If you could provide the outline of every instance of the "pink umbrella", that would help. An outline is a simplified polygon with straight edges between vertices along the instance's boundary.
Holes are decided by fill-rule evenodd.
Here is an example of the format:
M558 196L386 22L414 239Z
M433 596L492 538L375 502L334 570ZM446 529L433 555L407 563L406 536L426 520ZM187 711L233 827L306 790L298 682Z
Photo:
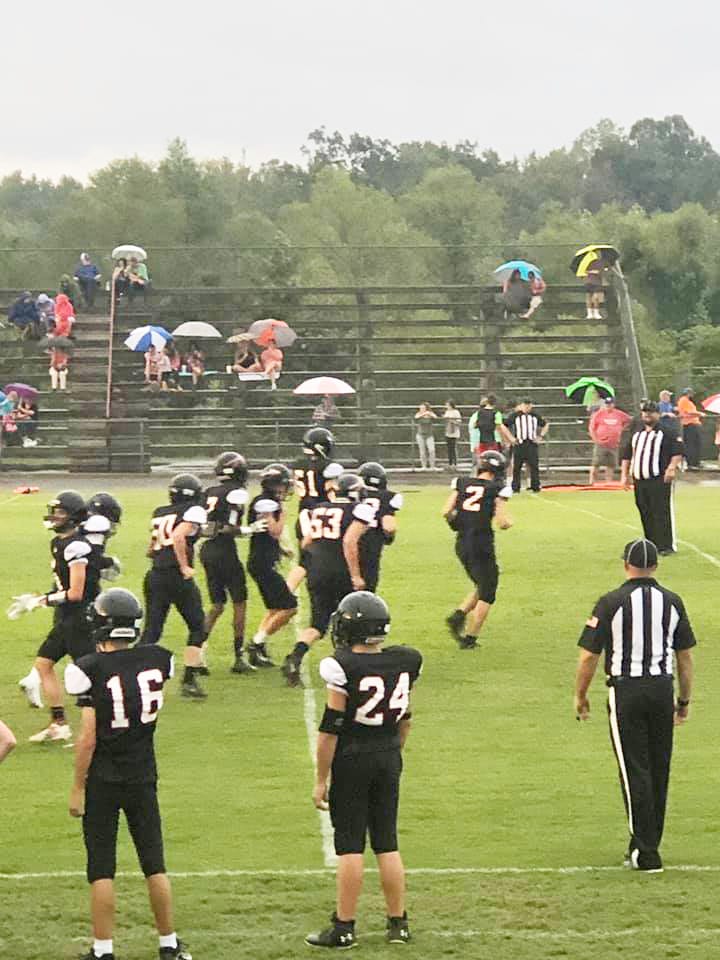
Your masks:
M34 401L38 395L38 390L32 386L22 383L11 383L4 387L4 391L6 394L12 391L16 392L19 397Z
M702 406L706 411L717 414L720 414L720 393L711 396L702 401Z
M354 388L349 384L337 378L326 376L322 376L306 380L293 390L293 393L297 395L333 395L352 394L356 392Z

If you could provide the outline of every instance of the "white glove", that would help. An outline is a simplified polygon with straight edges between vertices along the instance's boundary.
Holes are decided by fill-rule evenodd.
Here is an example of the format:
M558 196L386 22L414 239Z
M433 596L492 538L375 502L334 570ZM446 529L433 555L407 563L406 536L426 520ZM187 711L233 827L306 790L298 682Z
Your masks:
M13 597L13 603L8 607L7 612L8 619L12 620L16 620L22 615L35 609L40 606L44 596L28 593Z
M120 561L117 557L111 557L112 565L102 570L100 575L101 579L108 581L113 581L119 578L122 573L122 569Z
M268 523L267 519L258 519L248 526L244 526L240 527L241 536L250 536L257 533L263 533L267 531L268 527Z

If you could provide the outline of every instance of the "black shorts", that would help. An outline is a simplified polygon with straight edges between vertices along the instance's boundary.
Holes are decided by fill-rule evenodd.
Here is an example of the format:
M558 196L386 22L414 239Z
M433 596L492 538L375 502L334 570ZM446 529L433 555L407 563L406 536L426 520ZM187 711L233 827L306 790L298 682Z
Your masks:
M120 810L124 811L127 823L138 857L142 871L146 877L166 872L164 857L161 820L157 796L157 786L155 782L134 783L112 783L103 781L90 776L87 781L85 793L85 812L83 818L83 832L87 855L87 878L89 883L102 879L111 879L115 876L117 837Z
M74 660L95 651L95 646L92 640L91 627L87 608L83 607L70 612L56 613L53 625L47 637L38 650L37 656L56 662L68 655Z
M477 588L478 599L489 604L493 604L496 598L499 576L499 571L494 551L492 546L468 543L459 539L456 545L456 553L468 575Z
M236 604L246 603L247 597L247 588L245 570L238 556L234 542L227 546L208 541L201 547L200 558L205 570L209 596L213 605L224 605L228 597Z
M322 635L326 633L332 616L343 598L354 591L348 575L343 575L324 578L313 575L312 569L308 576L308 589L311 606L311 621L310 626Z
M402 757L399 749L363 753L339 746L332 767L332 779L329 793L330 815L334 830L335 851L337 855L364 853L367 832L369 833L372 850L377 854L397 851L397 821Z
M274 567L264 568L258 568L250 566L248 570L257 586L266 609L271 610L283 610L296 609L298 605L297 597L291 592L282 576Z

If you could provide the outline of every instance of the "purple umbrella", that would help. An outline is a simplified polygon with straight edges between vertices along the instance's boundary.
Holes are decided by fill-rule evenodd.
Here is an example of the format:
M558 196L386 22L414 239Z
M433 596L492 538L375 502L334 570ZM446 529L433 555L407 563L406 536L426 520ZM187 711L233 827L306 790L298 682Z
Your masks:
M32 386L22 383L10 383L3 388L6 395L12 391L17 393L20 398L31 400L35 400L38 395L38 390Z

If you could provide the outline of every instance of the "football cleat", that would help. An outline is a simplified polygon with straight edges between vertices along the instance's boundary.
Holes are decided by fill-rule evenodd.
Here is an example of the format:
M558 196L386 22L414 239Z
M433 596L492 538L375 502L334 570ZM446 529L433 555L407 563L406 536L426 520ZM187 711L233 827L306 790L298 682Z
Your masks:
M192 960L192 955L184 944L178 939L176 947L163 947L159 948L159 956L160 960Z
M203 699L207 698L207 694L199 684L196 678L191 679L193 680L184 681L181 686L181 696L190 699Z
M462 632L465 622L465 615L461 610L456 610L451 615L446 618L446 623L453 638L454 638L459 644L463 635Z
M358 945L354 930L354 923L340 923L334 914L331 918L331 926L318 933L308 934L305 938L305 942L308 946L341 949L350 949Z
M408 943L411 938L407 915L406 913L401 917L388 917L387 922L386 941L389 943Z
M29 742L39 743L49 741L70 741L72 737L71 729L68 723L63 724L52 722L49 726L38 733L29 737Z
M662 860L657 852L647 853L643 853L634 847L630 853L630 867L634 870L647 873L662 873L664 870Z
M33 668L29 674L18 682L26 697L31 707L43 709L43 703L41 695L41 683L37 671Z
M247 662L242 654L236 656L234 664L231 668L231 672L237 674L246 674L255 672L255 666Z
M281 668L282 675L285 677L287 685L291 687L297 687L301 686L301 678L300 663L291 655L287 655Z
M248 647L248 659L251 666L257 668L271 668L276 665L269 656L265 644L250 644Z
M458 642L460 649L475 649L478 645L477 638L473 636L469 635L464 635L459 638Z
M114 953L102 954L99 959L92 948L91 948L89 952L80 956L77 960L114 960L115 956Z

